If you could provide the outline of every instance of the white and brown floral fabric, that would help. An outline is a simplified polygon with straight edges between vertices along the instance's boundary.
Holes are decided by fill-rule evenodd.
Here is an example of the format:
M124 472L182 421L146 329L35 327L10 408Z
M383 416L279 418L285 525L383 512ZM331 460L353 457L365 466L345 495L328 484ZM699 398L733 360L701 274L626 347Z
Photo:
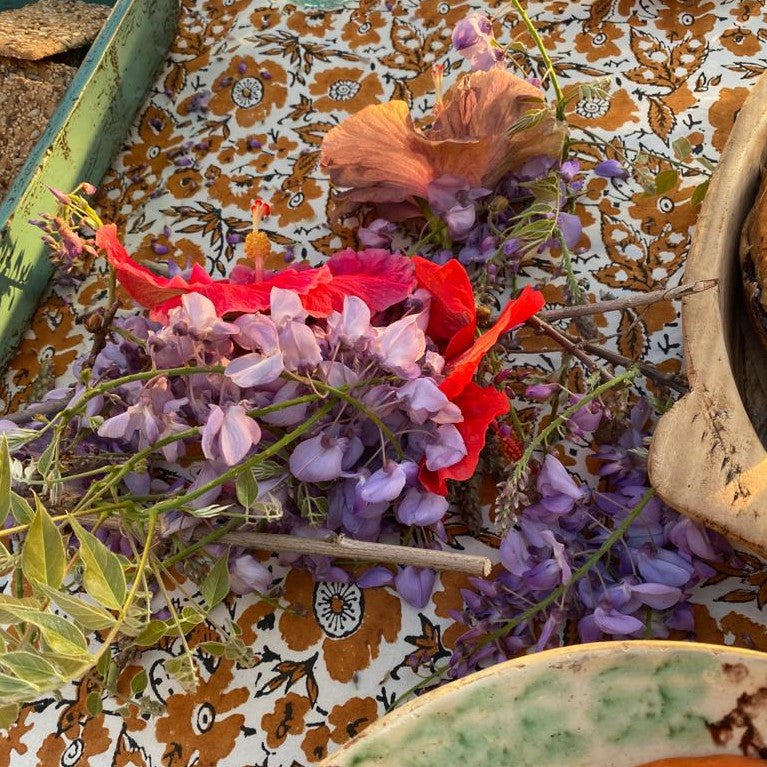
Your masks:
M427 116L433 102L431 65L445 62L448 84L465 66L450 49L451 27L473 9L497 14L503 3L453 0L361 0L329 12L275 0L184 0L177 40L101 189L98 206L104 218L118 223L129 251L145 261L197 262L221 276L241 257L251 197L268 198L274 210L265 225L273 242L313 260L354 239L343 223L328 227L328 181L317 166L321 139L330 127L367 104L398 97L410 102L417 116ZM148 671L148 696L164 705L160 715L123 718L109 705L96 717L87 712L88 681L24 709L19 722L0 743L0 765L18 767L151 767L283 767L314 764L381 715L394 699L445 659L460 629L449 614L460 607L464 576L444 575L428 607L415 611L387 589L361 590L350 584L314 584L306 573L268 561L281 586L280 606L250 598L230 598L215 617L234 619L256 656L251 669L202 653L204 679L195 693L185 693L163 673L159 659L179 654L179 642L168 642L127 666L119 683L124 694L141 666ZM613 143L630 157L642 149L671 157L670 142L685 137L695 156L717 161L738 110L755 79L767 68L767 3L763 0L530 0L527 4L567 89L606 75L613 81L609 95L580 102L571 121ZM653 290L679 283L698 209L690 198L703 177L689 177L661 196L644 196L636 186L591 180L581 213L588 227L575 267L595 297ZM77 290L57 286L41 305L12 365L0 385L0 406L13 409L40 396L61 377L88 339L77 316L105 299L105 274L98 270ZM747 558L745 571L723 571L696 592L695 607L698 640L767 649L767 568L756 558ZM668 303L620 313L599 329L625 356L649 358L671 372L681 368L681 336L676 307ZM491 528L473 539L457 519L449 528L456 546L487 553L497 541ZM503 42L523 35L512 13L496 23ZM213 624L198 628L190 639L194 646L218 638ZM557 301L563 281L547 279L547 298ZM529 275L539 280L553 269L542 261ZM519 64L533 75L535 62L520 55ZM593 156L593 148L583 143L583 157Z

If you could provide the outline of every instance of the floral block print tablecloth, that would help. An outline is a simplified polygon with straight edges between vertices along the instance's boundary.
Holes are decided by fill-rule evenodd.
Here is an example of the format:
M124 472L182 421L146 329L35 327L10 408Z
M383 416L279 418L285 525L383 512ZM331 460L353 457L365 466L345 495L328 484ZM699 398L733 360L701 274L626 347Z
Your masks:
M344 225L327 228L328 180L317 168L321 139L329 128L366 105L397 97L410 102L416 116L427 115L434 101L431 65L445 62L448 83L466 66L450 48L451 28L473 10L494 14L503 4L439 0L362 0L335 11L310 10L295 4L252 0L184 0L178 38L100 192L99 211L119 226L128 249L140 259L198 263L223 276L242 254L242 239L249 226L248 204L256 194L271 201L273 214L265 225L272 241L314 261L350 240ZM388 589L360 590L355 584L313 583L308 573L281 567L275 558L270 564L281 585L281 607L251 598L230 598L224 606L255 653L255 666L243 670L226 659L204 656L202 683L194 694L186 694L160 670L159 658L179 653L174 641L136 660L147 668L149 696L164 705L157 716L124 718L108 708L95 717L86 712L87 682L24 709L19 722L0 743L0 765L229 766L312 765L357 733L446 657L461 628L449 615L460 607L465 576L444 575L426 609L414 610ZM687 137L695 154L715 161L752 83L767 67L767 3L762 0L598 0L531 2L526 3L567 88L607 75L613 80L610 95L581 101L573 121L609 139L620 138L629 153L642 149L667 154L674 139ZM588 247L574 262L578 275L588 280L592 299L673 286L680 281L698 208L691 203L695 181L653 198L594 177L587 191L585 218ZM55 384L87 341L76 314L106 298L106 274L98 271L77 292L59 286L45 299L0 388L0 406L13 409L42 395ZM694 610L698 640L767 649L763 604L767 598L767 568L756 558L746 558L746 570L721 573L696 590ZM620 353L655 360L670 372L680 369L682 349L678 307L665 303L615 314L602 332L619 338ZM455 544L473 552L493 552L498 542L491 525L473 538L457 522L452 528ZM217 637L213 626L201 626L189 639L194 645ZM523 31L511 13L503 24L506 41ZM550 301L558 298L557 280L545 288Z

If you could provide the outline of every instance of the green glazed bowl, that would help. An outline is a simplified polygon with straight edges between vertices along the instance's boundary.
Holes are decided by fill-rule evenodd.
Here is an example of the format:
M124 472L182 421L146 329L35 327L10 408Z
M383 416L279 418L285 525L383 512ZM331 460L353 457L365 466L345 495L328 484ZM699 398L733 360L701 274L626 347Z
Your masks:
M323 762L322 767L618 767L631 767L657 758L718 754L740 754L767 757L767 654L721 646L661 641L632 641L581 645L539 653L509 661L435 690L383 717Z

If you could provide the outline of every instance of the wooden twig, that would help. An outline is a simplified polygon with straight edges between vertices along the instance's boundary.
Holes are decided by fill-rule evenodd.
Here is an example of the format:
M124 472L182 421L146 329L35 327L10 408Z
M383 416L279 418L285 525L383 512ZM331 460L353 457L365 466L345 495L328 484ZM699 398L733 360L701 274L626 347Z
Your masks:
M476 555L354 540L343 535L334 535L327 539L312 539L290 535L240 531L226 534L220 539L222 543L266 551L328 556L336 558L378 563L409 565L437 570L461 572L480 577L488 577L493 565L488 558Z
M64 409L70 400L68 399L56 399L37 403L18 411L0 416L0 420L10 421L17 424L24 424L34 420L37 416L44 415L52 415Z
M575 339L577 348L605 360L611 364L623 367L637 366L644 376L683 394L689 393L689 387L676 376L672 376L664 373L651 363L634 360L604 347L588 342L583 341L567 334L566 336L571 342ZM533 354L570 352L560 344L555 346L533 349L514 349L513 354Z
M659 290L636 294L616 299L562 308L562 309L540 311L537 316L542 322L548 322L616 311L643 306L666 300L677 299L689 294L701 292L715 287L719 281L715 279L686 283L673 288Z
M95 363L98 356L105 346L108 337L111 331L111 326L117 312L121 305L119 300L115 300L106 311L97 330L93 333L94 338L90 352L83 366L83 369L91 369Z
M540 333L547 335L566 351L579 360L589 369L599 372L600 376L605 380L610 380L613 376L596 363L591 357L586 354L578 341L574 341L565 334L546 322L542 321L538 316L533 316L527 322L528 325L534 328Z
M284 534L263 533L246 530L240 530L224 534L217 542L249 549L262 550L277 553L289 553L326 556L342 559L396 565L410 565L442 571L461 572L480 577L488 577L492 568L492 561L483 556L389 544L359 541L330 531L325 539L316 539ZM104 527L115 530L121 529L121 520L117 517L108 517L101 522ZM97 516L83 515L78 521L85 523L96 523ZM208 531L203 531L199 537L203 537Z

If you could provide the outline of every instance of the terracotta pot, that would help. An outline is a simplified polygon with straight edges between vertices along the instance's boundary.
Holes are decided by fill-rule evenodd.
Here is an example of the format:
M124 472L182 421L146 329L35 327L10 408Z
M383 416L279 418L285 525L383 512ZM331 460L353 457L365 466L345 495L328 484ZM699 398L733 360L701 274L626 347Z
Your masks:
M740 112L705 199L685 269L685 281L717 278L717 288L683 298L682 319L686 369L692 390L661 419L654 434L649 457L650 480L667 504L734 539L767 554L767 453L762 440L767 434L767 354L753 327L743 290L738 248L749 248L747 220L758 196L762 166L767 156L767 77L761 77Z

